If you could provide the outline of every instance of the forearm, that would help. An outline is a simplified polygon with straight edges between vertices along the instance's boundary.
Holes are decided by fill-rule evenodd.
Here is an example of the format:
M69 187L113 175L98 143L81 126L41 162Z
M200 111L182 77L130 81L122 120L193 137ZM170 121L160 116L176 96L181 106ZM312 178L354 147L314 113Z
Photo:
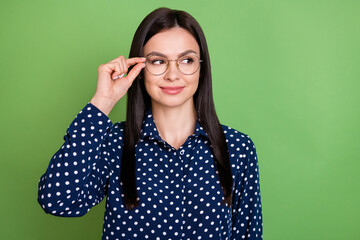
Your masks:
M66 213L70 216L77 213L71 210L76 209L84 214L89 208L85 209L83 204L88 200L86 198L91 190L90 181L99 181L98 173L97 169L104 168L104 163L101 157L101 145L113 125L109 118L88 103L76 117L67 129L63 144L60 148L53 156L45 173L41 177L39 183L38 201L44 210L48 213L56 215L62 215Z

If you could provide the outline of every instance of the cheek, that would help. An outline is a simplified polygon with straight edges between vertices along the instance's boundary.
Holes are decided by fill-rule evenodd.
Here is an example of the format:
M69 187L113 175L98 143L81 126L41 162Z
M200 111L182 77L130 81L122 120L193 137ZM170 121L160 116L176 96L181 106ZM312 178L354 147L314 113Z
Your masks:
M150 78L149 80L145 74L144 79L144 85L146 90L148 94L152 97L153 94L155 90L156 85L156 81L155 80Z
M196 91L198 87L199 83L199 74L196 74L198 75L194 78L189 79L188 83L191 84L192 88L194 88L194 91Z
M146 80L144 80L144 82L145 88L149 95L150 95L151 90L149 85L150 85L148 81Z

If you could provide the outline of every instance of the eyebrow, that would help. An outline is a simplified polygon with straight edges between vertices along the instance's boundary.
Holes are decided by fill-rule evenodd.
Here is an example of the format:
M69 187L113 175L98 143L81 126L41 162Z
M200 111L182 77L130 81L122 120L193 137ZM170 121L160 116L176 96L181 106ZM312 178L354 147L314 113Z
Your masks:
M153 51L151 52L144 57L147 57L151 55L156 55L164 57L168 58L167 57L166 55L159 52ZM185 51L179 54L178 57L184 56L185 55L189 53L193 53L198 54L193 50L189 50Z

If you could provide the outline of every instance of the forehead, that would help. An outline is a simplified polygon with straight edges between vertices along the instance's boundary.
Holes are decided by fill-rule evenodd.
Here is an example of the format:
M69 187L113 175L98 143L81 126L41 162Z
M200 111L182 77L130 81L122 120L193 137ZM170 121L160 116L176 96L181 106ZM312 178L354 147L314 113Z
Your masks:
M167 56L173 56L175 57L184 52L190 50L196 51L196 54L200 56L200 49L198 44L195 38L186 30L182 28L176 27L156 34L150 38L144 47L144 56L153 51L161 53Z

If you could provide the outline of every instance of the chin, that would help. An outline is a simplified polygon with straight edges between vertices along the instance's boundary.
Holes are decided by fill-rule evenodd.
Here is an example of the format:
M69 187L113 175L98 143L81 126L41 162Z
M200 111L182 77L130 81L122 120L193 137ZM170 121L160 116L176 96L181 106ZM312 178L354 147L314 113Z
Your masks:
M178 107L184 104L186 103L184 101L180 101L172 100L167 101L164 99L161 100L163 101L156 101L157 105L167 107Z
M157 104L158 106L169 107L178 107L187 104L188 101L192 100L192 97L188 98L185 99L185 98L178 96L159 96L161 97L151 100Z

